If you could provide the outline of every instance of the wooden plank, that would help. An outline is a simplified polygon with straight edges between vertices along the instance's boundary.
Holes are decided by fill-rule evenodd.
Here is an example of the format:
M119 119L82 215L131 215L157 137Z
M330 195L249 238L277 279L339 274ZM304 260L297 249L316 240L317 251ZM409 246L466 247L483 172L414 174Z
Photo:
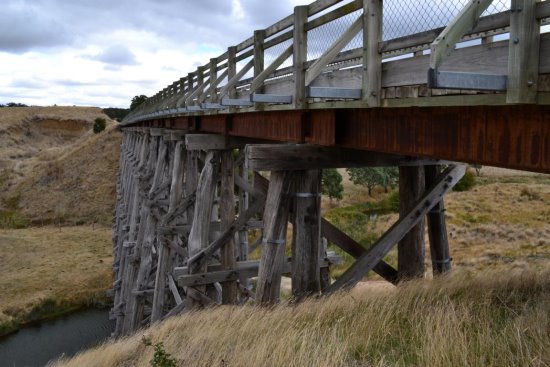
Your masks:
M401 280L423 277L424 273L425 248L424 237L425 229L424 220L422 217L416 225L411 228L403 237L398 244L398 278ZM425 191L425 184L424 169L421 165L417 167L399 167L399 206L400 218L405 218L414 207Z
M432 263L433 275L435 276L449 272L451 269L451 258L449 254L449 245L446 227L444 201L442 200L435 205L433 209L428 212L427 217L431 259ZM426 166L425 169L426 187L432 186L436 181L441 169L441 166Z
M356 259L368 251L362 245L353 240L353 239L323 218L321 220L321 235L334 244L352 256ZM380 262L374 266L373 271L392 284L397 284L398 277L397 276L397 272L393 267L381 259Z
M306 108L307 104L305 89L305 63L307 60L307 33L305 29L305 23L307 22L308 12L308 6L297 6L294 10L294 23L293 46L293 64L294 86L294 107L297 109L301 109Z
M512 0L511 5L509 52L507 94L506 103L535 103L537 98L539 63L540 23L535 17L535 0Z
M328 294L344 287L352 287L382 259L398 241L400 241L406 233L420 221L428 211L440 201L443 197L458 181L463 175L465 171L465 166L450 166L439 176L435 185L418 200L413 209L405 216L399 219L371 248L368 252L362 255L342 276L335 281L327 291Z
M306 32L331 22L339 18L341 18L349 14L362 8L362 0L354 0L335 9L312 20L308 21L305 26Z
M320 276L321 216L321 196L320 192L321 178L321 170L293 171L292 183L293 189L293 216L292 267L292 294L297 302L309 295L319 293L320 289Z
M363 21L364 23L363 27L364 31L363 40L363 62L364 66L363 79L363 100L367 102L370 107L376 107L380 106L381 97L382 63L382 56L377 47L382 40L382 29L383 5L381 0L364 0Z
M288 209L289 201L287 196L290 189L290 171L273 171L271 175L263 218L265 226L263 236L266 239L262 245L262 253L257 283L256 300L256 304L273 304L279 301L280 293L280 287L286 237L288 216Z
M431 52L430 57L430 68L436 70L446 57L450 55L455 46L465 33L473 29L480 16L487 8L491 4L492 0L477 0L475 1L470 1L449 24L430 45Z
M234 178L234 162L232 149L221 152L221 183L220 206L220 215L222 230L227 231L234 220L235 216ZM222 265L225 270L231 270L235 268L236 258L235 243L232 235L222 248L222 256L221 261ZM236 281L230 281L221 283L222 289L222 304L233 304L237 303L238 290Z
M238 261L244 261L248 260L249 247L248 242L248 229L242 229L237 232L236 240L237 239ZM245 161L243 153L241 149L240 156L240 160L242 161L238 166L238 174L234 176L235 182L241 181L250 186L249 183L249 171ZM238 215L241 216L249 207L249 194L246 189L241 186L238 186ZM239 285L247 289L250 287L250 282L248 277L239 277ZM262 222L262 229L263 227L263 220Z
M363 17L359 17L337 40L333 42L319 58L306 70L305 81L306 86L310 85L312 81L318 77L326 66L332 61L333 61L336 56L361 30L363 26Z
M245 149L246 162L249 168L255 171L296 170L331 168L356 167L366 167L409 166L432 164L439 164L441 161L383 153L370 152L362 150L334 147L327 147L309 144L282 144L278 145L268 144L248 144Z

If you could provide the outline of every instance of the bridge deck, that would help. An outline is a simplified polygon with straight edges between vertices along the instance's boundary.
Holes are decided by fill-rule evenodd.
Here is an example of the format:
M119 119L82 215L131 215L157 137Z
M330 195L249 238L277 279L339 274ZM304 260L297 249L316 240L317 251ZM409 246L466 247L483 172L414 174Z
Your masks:
M304 142L410 155L415 155L550 173L549 122L550 110L550 34L540 33L550 16L550 1L518 0L509 5L502 1L461 1L459 9L451 10L440 4L434 5L433 14L444 14L444 26L430 27L439 23L420 24L423 17L411 20L415 32L391 38L392 23L406 21L412 14L397 15L395 0L362 0L319 0L307 6L297 7L294 13L266 29L255 31L253 36L157 93L136 109L123 121L122 126L146 126L180 128L196 131L292 142Z

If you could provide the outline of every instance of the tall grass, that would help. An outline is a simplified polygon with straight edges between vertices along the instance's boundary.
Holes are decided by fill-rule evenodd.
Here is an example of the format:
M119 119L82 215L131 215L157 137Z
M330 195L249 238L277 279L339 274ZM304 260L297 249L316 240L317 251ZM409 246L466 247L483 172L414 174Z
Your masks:
M155 342L163 342L166 352L172 355L180 366L488 366L548 366L550 362L550 274L524 273L512 275L504 273L483 274L473 277L465 274L428 281L409 282L393 290L357 289L349 293L340 293L327 298L312 299L295 306L284 305L272 308L240 307L220 307L176 317L129 337L87 352L72 359L58 362L53 366L148 366L153 352L142 343L143 335Z

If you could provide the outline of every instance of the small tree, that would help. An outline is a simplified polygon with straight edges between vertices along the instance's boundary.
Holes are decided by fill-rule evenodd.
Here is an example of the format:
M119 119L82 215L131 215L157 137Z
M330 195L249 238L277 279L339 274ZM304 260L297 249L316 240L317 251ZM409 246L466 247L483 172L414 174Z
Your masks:
M388 187L392 187L398 182L398 169L394 167L367 167L365 168L351 168L347 169L351 180L354 184L366 186L368 190L368 195L372 197L372 189L378 185L383 187L387 193Z
M100 133L101 131L105 130L106 126L106 120L103 118L96 118L94 122L93 128L93 132L96 134Z
M336 169L332 168L330 169L324 169L322 173L322 186L321 190L323 195L328 195L331 202L335 198L340 201L343 197L343 193L344 189L342 182L342 177Z
M136 108L146 100L147 100L148 97L144 95L140 95L138 96L134 96L131 101L130 110L134 110Z

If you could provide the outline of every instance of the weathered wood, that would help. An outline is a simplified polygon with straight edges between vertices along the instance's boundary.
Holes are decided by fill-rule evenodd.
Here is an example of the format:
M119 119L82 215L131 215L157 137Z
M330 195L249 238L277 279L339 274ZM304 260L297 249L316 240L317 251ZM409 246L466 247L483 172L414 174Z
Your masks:
M215 190L215 176L218 170L219 164L219 153L214 151L209 151L206 156L205 163L200 175L197 186L197 198L193 218L192 225L188 240L188 248L190 257L195 255L208 246L209 234L209 227L212 209ZM189 295L190 289L187 290L188 301L191 306L198 306L194 298ZM204 265L199 267L190 269L191 272L203 272L207 269ZM198 291L204 292L204 288Z
M290 188L290 173L287 171L273 171L271 175L263 218L264 222L264 241L262 244L262 254L257 282L256 303L261 304L272 304L279 301L282 268L286 238L289 200L287 196Z
M321 218L321 235L338 247L357 259L368 251L365 248L325 219ZM380 262L375 265L372 270L390 283L397 284L398 279L397 272L393 267L381 259Z
M424 220L422 217L418 222L400 241L398 247L398 276L400 280L404 280L419 277L423 277L424 273L425 248L424 237ZM405 218L425 192L425 182L424 167L399 167L399 206L400 218Z
M263 91L263 83L280 65L292 55L293 51L293 45L290 45L287 49L283 51L281 55L280 55L266 68L256 75L251 83L250 88L250 93L259 92Z
M378 46L382 39L382 30L383 8L382 0L363 0L363 29L365 30L363 36L363 100L367 102L370 107L376 107L380 106L381 97L382 63L382 56L379 50Z
M297 170L352 167L376 167L399 166L412 166L442 163L438 160L422 159L392 154L372 152L367 151L335 147L327 147L309 144L282 144L278 145L268 144L247 144L245 151L245 157L248 167L255 171L278 170Z
M451 258L449 252L449 245L446 227L444 201L441 200L428 212L427 217L431 257L433 273L434 276L449 272L451 269ZM440 172L440 166L426 166L425 169L426 187L429 188L435 183Z
M224 231L228 230L235 218L234 176L234 165L233 152L230 150L221 152L221 184L220 207L220 216L222 228ZM221 262L225 270L230 270L235 268L236 258L235 244L233 240L234 236L230 237L222 248L222 257ZM222 284L222 304L233 304L237 302L238 290L237 285L235 281L229 281Z
M210 134L187 134L185 137L185 143L188 150L228 150L242 148L246 145L256 143L261 140L251 138L227 136L228 135Z
M252 60L245 64L242 69L235 74L232 78L230 78L225 86L223 86L219 93L218 97L221 99L222 98L230 93L230 89L236 86L237 82L250 70L253 68L254 64L254 60Z
M476 1L470 1L448 25L430 45L431 52L430 57L430 68L435 71L443 61L453 50L456 44L463 36L467 32L473 28L477 22L480 16L487 8L491 4L492 0L480 0Z
M151 321L153 323L161 320L164 312L165 300L165 293L166 283L173 267L173 257L171 249L164 243L168 240L161 234L159 237L159 250L153 298L152 306ZM171 182L169 198L168 212L164 217L161 225L165 223L169 216L176 211L177 205L181 198L183 186L183 176L185 157L184 142L178 141L175 146L173 155L174 159L171 175ZM173 241L178 238L172 238Z
M412 209L407 215L400 218L367 252L360 256L356 262L339 278L335 281L327 291L328 294L344 287L352 287L359 281L390 251L392 247L406 235L418 222L422 220L426 213L441 200L446 193L453 187L464 174L465 170L465 166L449 166L438 178L437 182L417 201Z
M235 281L241 278L249 278L258 276L260 262L257 260L238 261L233 270L224 270L221 265L212 265L208 266L207 272L198 274L188 274L188 267L175 268L175 272L178 284L182 287L193 287L211 284ZM341 258L336 256L330 256L325 259L321 259L320 264L320 268L328 270L329 264L341 261ZM282 274L292 274L292 258L288 257L284 259L282 270Z
M254 47L253 51L254 73L254 78L258 77L264 69L264 48L265 30L255 30L254 33ZM259 104L255 104L255 109L259 110L263 110L263 105ZM259 93L263 93L263 90L260 85L255 92ZM250 94L255 93L251 91Z
M540 23L535 17L535 12L536 0L512 0L511 5L510 29L507 92L506 103L536 103L539 62Z
M321 170L309 170L307 171L299 171L293 172L292 178L293 196L293 230L292 253L293 262L292 265L292 289L293 297L298 301L308 295L318 293L320 289L320 248L321 236L320 232L321 228L320 198Z
M180 295L174 280L171 274L169 274L168 277L168 281L169 287L171 291L177 305L179 305L183 303L183 301Z
M306 108L307 105L305 89L305 63L307 60L307 33L305 29L305 23L307 22L308 12L307 6L297 6L294 10L293 57L293 68L294 84L293 103L295 108L300 109Z
M152 249L154 240L156 236L155 229L157 225L157 218L152 214L150 206L144 203L140 213L140 217L144 222L140 225L137 242L135 258L140 260L135 266L139 265L139 269L132 284L132 292L138 292L144 289L149 281L152 264ZM141 323L143 316L144 299L133 294L129 294L127 299L123 329L123 334L128 334L137 328ZM149 194L155 191L162 182L167 164L166 159L167 145L161 143L159 135L159 149L158 156L154 157L156 161L154 174L149 192Z
M361 30L363 26L363 22L362 17L359 17L333 44L329 46L323 54L307 69L305 79L305 85L307 86L321 74L326 65L333 61L336 56Z

